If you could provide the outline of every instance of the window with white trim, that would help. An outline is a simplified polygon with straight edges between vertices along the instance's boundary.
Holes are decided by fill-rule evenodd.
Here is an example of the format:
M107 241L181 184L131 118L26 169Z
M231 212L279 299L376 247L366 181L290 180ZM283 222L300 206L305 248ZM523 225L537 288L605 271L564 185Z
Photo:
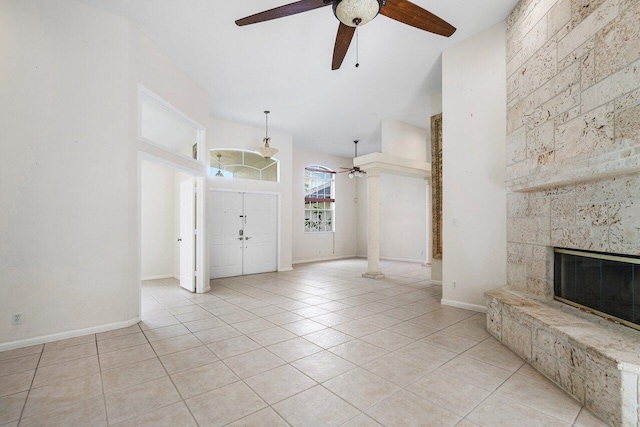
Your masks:
M305 168L305 178L304 182L305 188L305 232L312 233L333 232L335 220L335 172L325 167L316 165L312 165Z

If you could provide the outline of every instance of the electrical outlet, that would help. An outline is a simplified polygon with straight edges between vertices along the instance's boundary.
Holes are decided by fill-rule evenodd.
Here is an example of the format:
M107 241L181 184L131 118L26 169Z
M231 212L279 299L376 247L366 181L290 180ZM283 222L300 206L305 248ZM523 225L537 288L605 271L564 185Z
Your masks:
M457 289L457 281L453 281L452 284L453 289Z
M23 314L21 313L15 313L13 314L12 315L12 320L11 318L12 325L19 325L23 323Z

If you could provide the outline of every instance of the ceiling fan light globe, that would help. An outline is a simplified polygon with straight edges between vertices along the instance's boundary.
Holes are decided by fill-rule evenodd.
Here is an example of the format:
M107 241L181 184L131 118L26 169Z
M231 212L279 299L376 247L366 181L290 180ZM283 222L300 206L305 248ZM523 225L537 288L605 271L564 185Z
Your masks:
M333 7L334 13L338 20L345 25L352 27L361 26L369 22L375 18L381 10L382 0L339 0L334 2Z
M355 173L350 172L348 175L349 178L352 179L353 179L355 175L353 174Z

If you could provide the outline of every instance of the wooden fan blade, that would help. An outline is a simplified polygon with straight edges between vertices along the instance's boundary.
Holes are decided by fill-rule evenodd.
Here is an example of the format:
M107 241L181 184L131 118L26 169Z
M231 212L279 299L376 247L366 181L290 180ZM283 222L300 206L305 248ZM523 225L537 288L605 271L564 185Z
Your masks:
M345 57L355 32L356 28L348 26L342 23L340 23L337 34L334 49L332 66L332 70L336 70L340 68L343 61Z
M331 1L327 2L324 0L301 0L296 2L258 13L235 21L238 26L243 26L280 18L301 13L323 7L331 4Z
M387 0L386 5L381 9L380 14L395 20L422 30L448 37L450 37L457 29L437 16L407 0Z

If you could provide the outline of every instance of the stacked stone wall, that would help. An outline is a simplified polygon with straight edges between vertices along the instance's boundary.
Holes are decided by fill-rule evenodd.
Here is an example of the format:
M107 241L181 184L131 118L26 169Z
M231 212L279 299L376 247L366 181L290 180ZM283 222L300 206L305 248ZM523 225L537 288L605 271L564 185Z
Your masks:
M522 0L507 18L507 104L507 188L508 284L515 289L545 298L552 297L553 271L553 246L640 256L640 104L640 0Z

